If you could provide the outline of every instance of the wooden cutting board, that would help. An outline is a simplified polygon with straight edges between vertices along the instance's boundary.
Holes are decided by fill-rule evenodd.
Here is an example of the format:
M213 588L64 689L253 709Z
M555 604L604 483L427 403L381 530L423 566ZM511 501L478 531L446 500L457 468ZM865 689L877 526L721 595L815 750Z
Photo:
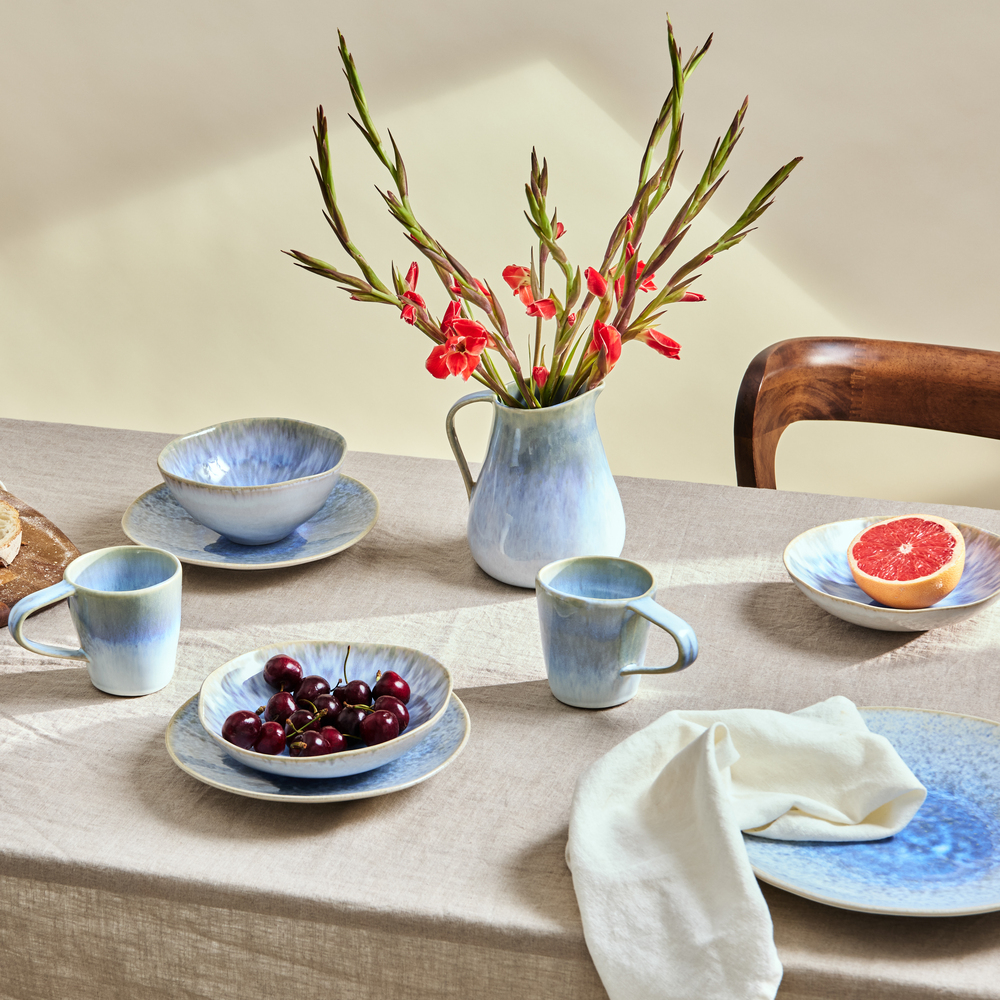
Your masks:
M10 493L0 490L0 499L17 509L22 522L22 544L19 552L9 567L0 568L0 628L7 625L10 608L21 598L60 581L67 565L81 554L64 533L37 511Z

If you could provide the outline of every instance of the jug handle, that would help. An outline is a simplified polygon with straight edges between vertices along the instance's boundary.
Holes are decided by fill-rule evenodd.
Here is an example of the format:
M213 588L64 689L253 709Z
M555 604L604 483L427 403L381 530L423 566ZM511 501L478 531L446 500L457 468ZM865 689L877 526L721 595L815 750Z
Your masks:
M470 394L459 399L450 409L446 418L446 433L457 462L470 500L477 483L472 478L470 470L457 436L454 421L455 415L459 409L471 403L482 401L494 402L496 398L495 394L488 389Z

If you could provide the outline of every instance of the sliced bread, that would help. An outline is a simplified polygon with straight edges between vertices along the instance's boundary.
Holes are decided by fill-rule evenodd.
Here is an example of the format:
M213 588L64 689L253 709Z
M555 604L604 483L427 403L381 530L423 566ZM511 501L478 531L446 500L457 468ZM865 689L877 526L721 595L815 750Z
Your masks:
M19 552L22 539L22 526L18 511L12 506L0 500L0 568L10 565Z

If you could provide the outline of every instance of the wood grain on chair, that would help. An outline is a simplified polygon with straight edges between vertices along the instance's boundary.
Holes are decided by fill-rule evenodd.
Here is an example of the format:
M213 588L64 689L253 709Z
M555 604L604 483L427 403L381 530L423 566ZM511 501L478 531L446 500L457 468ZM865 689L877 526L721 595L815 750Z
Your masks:
M778 439L789 424L801 420L844 420L912 426L1000 439L1000 352L918 343L848 338L798 338L779 342L760 352L749 365L739 391L735 413L734 438L738 485L776 489L774 462Z

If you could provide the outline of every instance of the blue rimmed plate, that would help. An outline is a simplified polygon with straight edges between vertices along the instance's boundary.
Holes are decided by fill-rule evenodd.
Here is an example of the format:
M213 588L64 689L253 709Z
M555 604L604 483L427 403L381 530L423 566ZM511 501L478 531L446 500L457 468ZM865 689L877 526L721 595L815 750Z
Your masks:
M342 475L321 510L284 539L264 545L241 545L230 541L193 519L173 497L164 483L148 491L129 506L122 518L122 528L128 538L139 544L160 548L172 553L182 562L194 565L239 570L255 570L285 568L322 559L346 549L360 541L375 526L379 511L378 500L370 489L356 480Z
M234 760L223 752L209 737L198 718L198 697L194 696L178 709L167 726L166 745L169 754L179 768L205 784L239 795L272 801L299 803L339 802L379 796L402 790L427 780L454 761L467 744L471 728L468 713L460 699L453 692L445 713L423 740L403 755L377 769L346 777L323 779L297 779L255 770Z
M907 708L861 708L861 713L870 731L884 735L927 789L929 796L909 824L896 836L879 841L835 843L775 841L744 834L748 856L758 878L800 896L840 908L874 913L913 916L956 916L1000 910L1000 723L966 716Z
M847 557L848 545L864 529L885 519L888 515L854 519L817 526L799 535L788 544L782 556L785 568L799 589L816 604L828 612L848 622L875 629L891 631L923 631L964 621L993 604L1000 596L1000 536L970 525L954 522L962 533L966 544L965 566L960 582L950 594L930 608L911 610L889 608L873 600L858 587L852 576Z

